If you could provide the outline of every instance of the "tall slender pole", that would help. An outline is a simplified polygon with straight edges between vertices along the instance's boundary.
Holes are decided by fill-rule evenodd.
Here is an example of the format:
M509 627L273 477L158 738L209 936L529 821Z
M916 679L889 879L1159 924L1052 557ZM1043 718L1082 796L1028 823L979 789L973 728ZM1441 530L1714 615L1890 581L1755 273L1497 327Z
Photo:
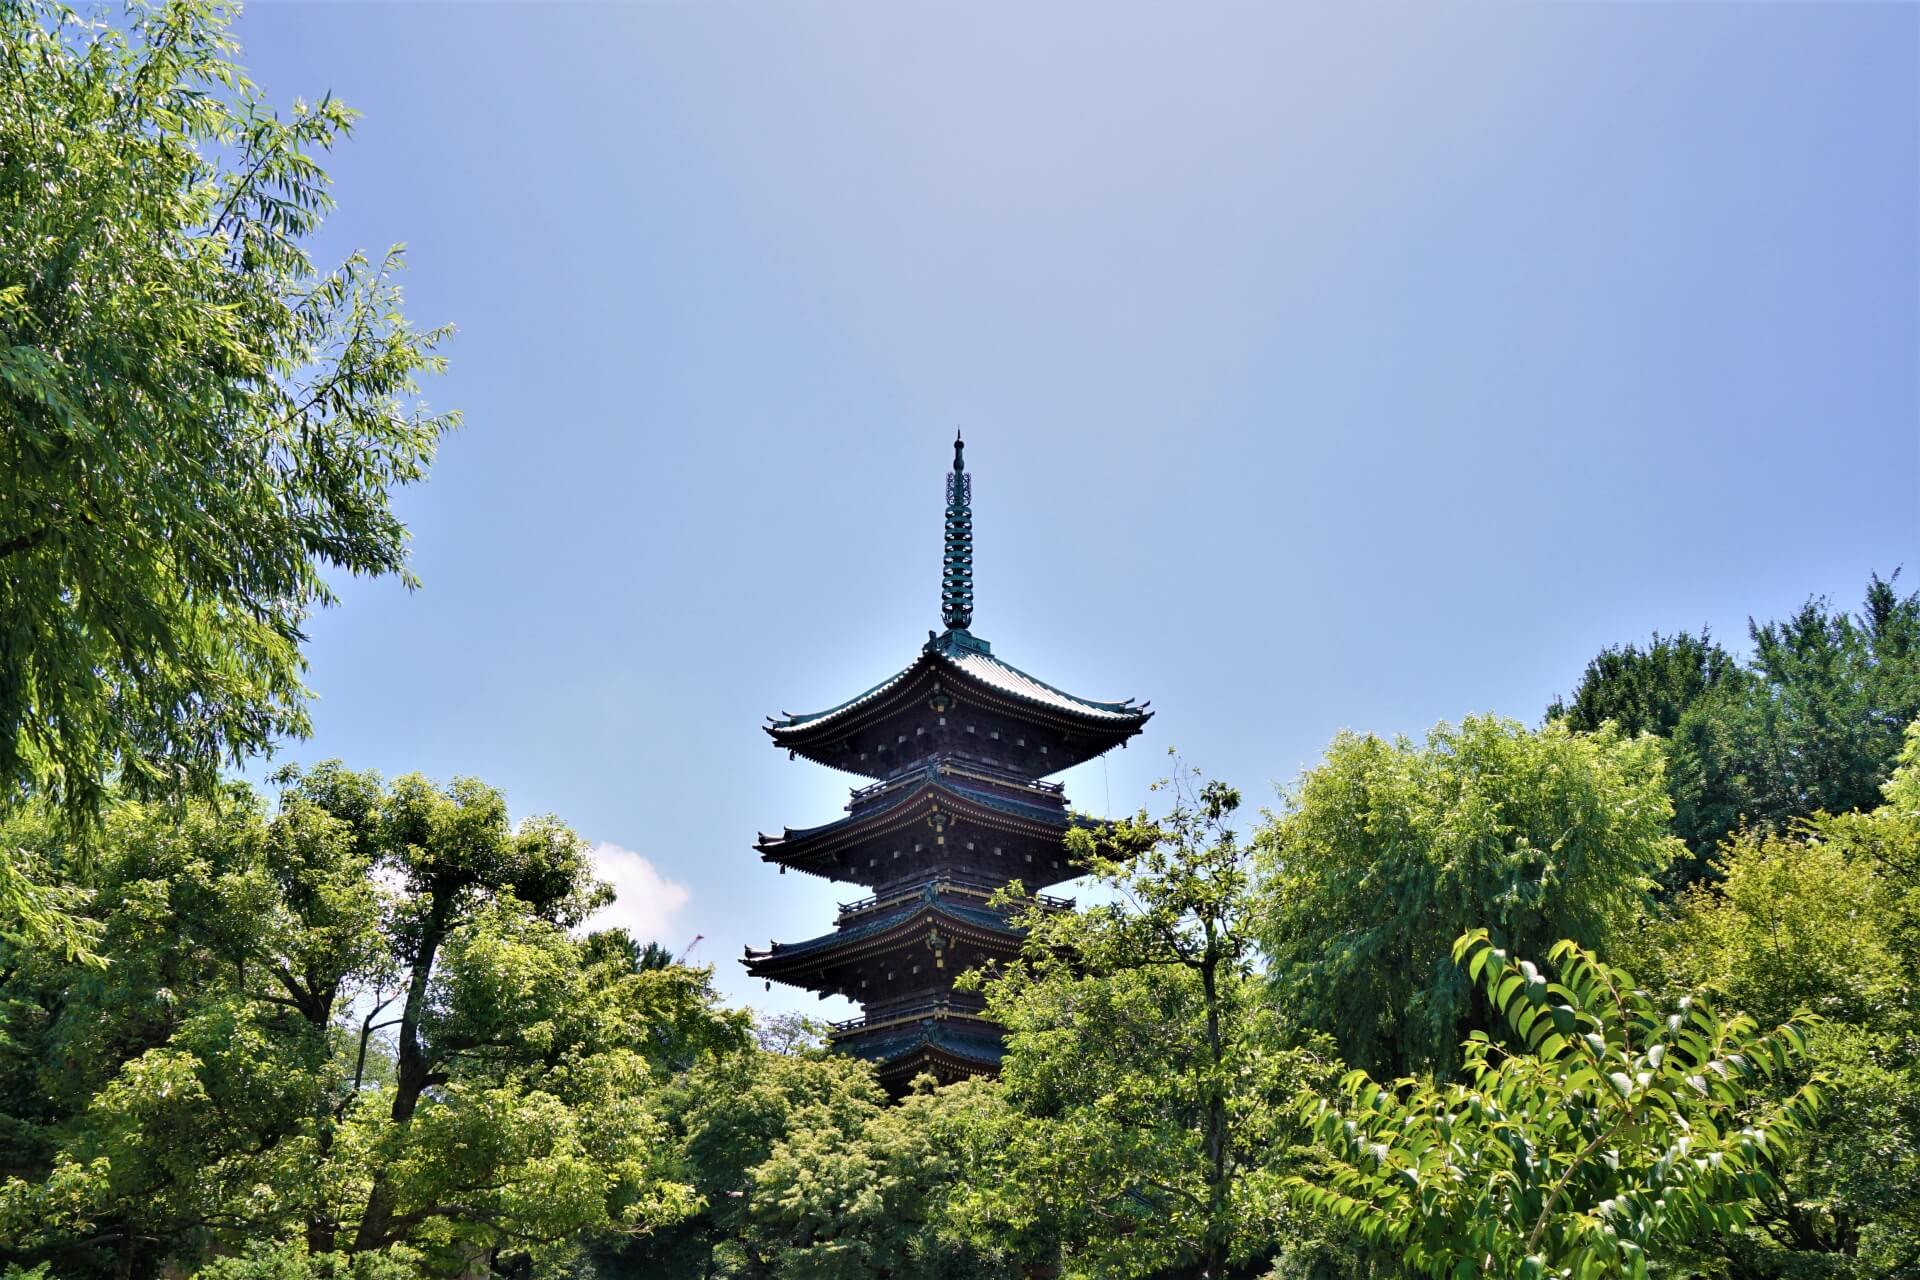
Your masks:
M963 454L965 444L956 431L953 467L946 479L945 535L941 598L943 622L949 630L965 630L970 625L973 609L972 530L971 509L971 477L965 472Z

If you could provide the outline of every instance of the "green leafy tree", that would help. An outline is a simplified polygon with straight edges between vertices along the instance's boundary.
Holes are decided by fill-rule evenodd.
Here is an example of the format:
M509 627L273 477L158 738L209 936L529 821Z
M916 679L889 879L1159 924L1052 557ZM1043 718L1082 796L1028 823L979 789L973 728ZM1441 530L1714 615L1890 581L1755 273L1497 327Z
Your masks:
M671 1082L654 1104L673 1146L678 1177L699 1196L700 1209L679 1223L623 1244L605 1255L599 1271L606 1276L771 1276L773 1264L753 1223L757 1194L753 1173L798 1124L803 1113L812 1117L811 1123L845 1130L857 1127L860 1117L885 1103L868 1067L851 1059L764 1051L726 1055L703 1063Z
M318 159L347 133L354 114L330 98L277 113L240 73L220 0L178 0L132 8L122 28L83 20L44 0L0 6L0 408L0 810L37 793L82 816L96 812L111 778L139 795L210 794L224 765L307 729L300 646L307 611L332 600L323 572L405 576L406 534L388 501L395 487L421 479L452 416L429 414L416 400L415 375L440 368L440 330L421 332L405 320L394 278L400 253L319 268L307 249L333 201Z
M1278 1190L1293 1129L1286 1104L1300 1085L1326 1069L1326 1055L1286 1048L1254 965L1252 860L1229 823L1240 798L1229 786L1177 778L1168 815L1072 832L1069 848L1109 903L1077 911L1054 911L1029 902L1019 918L1028 931L1019 962L981 980L991 1016L1008 1030L998 1113L983 1112L964 1216L968 1229L1017 1258L1057 1256L1062 1276L1221 1276L1262 1274L1274 1253L1300 1231Z
M1700 859L1710 857L1718 842L1744 824L1783 830L1794 818L1822 812L1843 813L1874 808L1899 756L1904 728L1920 715L1920 593L1899 594L1892 581L1873 577L1858 615L1834 610L1823 600L1810 601L1787 620L1752 626L1751 679L1713 692L1690 707L1674 729L1671 777L1677 828Z
M691 1211L691 1193L668 1175L648 1097L675 1069L744 1040L744 1020L715 1012L704 973L645 965L643 949L620 933L575 938L569 930L603 898L578 837L550 817L510 823L500 793L468 780L443 788L413 776L391 784L331 765L279 775L284 790L274 811L237 786L216 806L117 805L107 813L87 911L101 923L102 970L77 966L48 951L9 954L0 970L0 1083L15 1121L4 1133L6 1180L0 1184L0 1260L51 1261L63 1275L139 1275L192 1265L245 1243L281 1246L273 1265L346 1268L345 1256L414 1251L426 1271L447 1274L569 1248L582 1230L637 1230ZM16 839L61 840L65 824L41 809L13 823Z
M596 1272L601 1276L758 1277L781 1280L989 1279L1011 1273L995 1258L945 1229L947 1203L961 1185L960 1165L970 1132L970 1086L918 1091L892 1106L866 1063L805 1044L805 1030L782 1018L773 1034L782 1051L757 1050L710 1058L675 1080L659 1094L658 1110L674 1139L677 1175L700 1196L700 1209L688 1218L635 1239L595 1248Z
M1675 829L1693 855L1673 863L1666 881L1674 890L1713 874L1712 861L1721 842L1747 825L1782 831L1797 817L1871 809L1896 763L1905 726L1920 714L1920 593L1900 593L1893 578L1870 577L1861 609L1853 615L1814 598L1786 620L1748 623L1753 652L1742 666L1706 637L1655 635L1645 650L1632 645L1605 650L1591 662L1574 694L1549 706L1548 717L1587 732L1611 721L1626 734L1649 732L1666 738Z
M1717 878L1680 896L1669 915L1634 942L1635 961L1671 988L1706 988L1730 1006L1771 1021L1805 1007L1824 1017L1808 1034L1830 1096L1810 1140L1782 1167L1780 1179L1756 1203L1749 1227L1720 1234L1710 1248L1743 1277L1893 1277L1920 1276L1920 1069L1920 1010L1912 978L1920 964L1920 730L1912 730L1901 766L1885 789L1888 803L1869 813L1822 817L1801 822L1788 832L1744 832L1723 849Z
M420 1256L400 1246L386 1252L351 1255L309 1253L303 1244L253 1243L237 1254L220 1258L194 1272L194 1280L418 1280Z
M98 964L98 958L90 947L95 932L77 911L85 900L84 892L56 878L56 872L27 850L0 847L0 942L16 948L47 947L57 949L68 958Z
M1307 1094L1301 1104L1323 1154L1322 1168L1289 1184L1300 1201L1402 1251L1410 1267L1439 1280L1486 1275L1584 1280L1648 1276L1649 1264L1683 1248L1701 1228L1732 1229L1748 1219L1751 1202L1775 1187L1774 1168L1817 1111L1818 1090L1806 1084L1779 1102L1757 1102L1769 1080L1786 1072L1805 1049L1804 1026L1792 1022L1763 1034L1745 1017L1720 1018L1705 1002L1685 998L1664 1009L1630 979L1570 941L1551 949L1552 977L1490 943L1483 929L1459 938L1453 955L1501 1015L1515 1048L1509 1051L1477 1031L1465 1046L1464 1080L1444 1084L1409 1076L1384 1085L1360 1071L1345 1077L1338 1102Z
M827 1027L820 1020L799 1014L785 1013L761 1017L756 1020L754 1032L756 1042L761 1049L770 1053L791 1055L822 1047L826 1043Z
M1669 737L1685 711L1706 694L1725 685L1739 686L1747 677L1744 668L1704 630L1699 637L1683 632L1668 637L1656 632L1644 649L1632 643L1605 649L1590 662L1570 698L1555 700L1548 710L1548 719L1562 721L1579 732L1594 732L1610 721L1629 737L1647 733Z
M1388 1076L1448 1066L1469 1028L1491 1026L1493 1013L1449 957L1452 940L1482 922L1506 945L1538 953L1562 937L1595 947L1630 923L1647 902L1647 889L1679 848L1667 831L1670 806L1663 788L1661 745L1652 738L1628 739L1611 727L1583 735L1555 722L1533 732L1513 721L1473 716L1456 728L1442 723L1420 744L1343 734L1255 838L1265 875L1258 921L1278 1005L1307 1026L1331 1034L1347 1063Z
M921 1088L897 1104L865 1108L852 1128L805 1112L753 1174L756 1251L771 1260L773 1274L783 1280L988 1280L1015 1274L1002 1258L975 1248L947 1229L949 1199L963 1189L965 1140L972 1084L936 1090L925 1076Z

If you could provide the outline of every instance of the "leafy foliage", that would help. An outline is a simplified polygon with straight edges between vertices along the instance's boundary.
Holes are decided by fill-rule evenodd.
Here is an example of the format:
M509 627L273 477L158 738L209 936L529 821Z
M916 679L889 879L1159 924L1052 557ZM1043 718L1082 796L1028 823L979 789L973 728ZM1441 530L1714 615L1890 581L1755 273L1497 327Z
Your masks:
M306 611L332 600L322 571L405 575L406 533L388 503L393 488L421 479L452 416L429 414L416 400L415 375L440 368L439 332L410 326L393 279L398 249L376 263L355 254L333 270L317 268L306 248L332 203L318 157L347 133L353 113L330 98L278 115L240 73L219 0L177 0L133 11L126 29L84 22L45 0L0 5L0 263L0 477L0 811L35 793L56 799L78 817L97 812L111 777L138 795L210 794L224 765L307 728L299 646Z
M1823 599L1813 599L1785 621L1748 622L1753 651L1744 668L1731 668L1729 656L1705 638L1656 636L1644 652L1631 645L1605 651L1590 664L1570 702L1555 701L1548 716L1589 731L1610 720L1626 733L1652 732L1668 739L1668 782L1675 806L1674 827L1693 855L1675 863L1668 882L1676 888L1708 875L1718 844L1745 825L1783 831L1796 817L1871 809L1896 763L1905 726L1920 716L1920 593L1901 594L1890 579L1871 576L1858 614L1835 610Z
M1753 1105L1754 1095L1805 1052L1805 1025L1791 1021L1763 1034L1745 1017L1721 1018L1706 1003L1686 998L1663 1010L1624 973L1565 940L1550 952L1555 978L1490 943L1483 929L1459 938L1453 954L1505 1021L1520 1049L1509 1053L1480 1032L1466 1043L1464 1081L1445 1084L1409 1077L1384 1086L1358 1071L1344 1079L1340 1103L1307 1094L1300 1103L1326 1159L1324 1169L1289 1184L1302 1202L1402 1248L1408 1264L1437 1280L1485 1275L1564 1278L1645 1277L1653 1249L1685 1242L1701 1227L1732 1229L1747 1220L1750 1201L1776 1186L1773 1171L1786 1148L1802 1134L1818 1106L1819 1091L1809 1083L1772 1105Z
M1885 789L1889 802L1872 812L1806 820L1787 833L1745 832L1725 847L1715 883L1692 888L1635 946L1644 968L1663 977L1669 987L1701 987L1765 1020L1807 1007L1825 1018L1809 1035L1830 1095L1811 1140L1783 1168L1779 1184L1757 1203L1751 1229L1722 1234L1710 1247L1749 1276L1891 1277L1920 1275L1920 1070L1920 1011L1912 978L1920 961L1920 795L1920 728L1910 730L1902 765Z
M1022 1258L1058 1254L1062 1276L1227 1275L1260 1269L1279 1243L1288 1209L1277 1188L1294 1128L1285 1105L1296 1089L1328 1072L1326 1054L1287 1048L1253 965L1251 859L1229 824L1240 796L1217 782L1195 788L1179 777L1169 813L1156 821L1143 814L1100 831L1076 830L1069 848L1111 901L1075 913L1028 907L1019 919L1029 930L1019 963L983 980L990 1015L1009 1031L1003 1071L1004 1111L983 1113L964 1216L975 1234Z
M403 1246L376 1253L347 1254L310 1252L303 1243L255 1242L237 1254L219 1258L194 1272L194 1280L415 1280L419 1273L420 1256Z
M1450 1064L1468 1028L1491 1026L1491 1013L1450 957L1450 942L1467 928L1483 923L1508 946L1537 953L1564 937L1593 947L1629 923L1646 902L1646 890L1679 846L1665 831L1669 815L1658 742L1625 738L1612 728L1580 735L1557 723L1536 731L1493 717L1470 717L1457 728L1442 723L1421 744L1342 734L1256 838L1264 876L1258 929L1271 962L1275 1002L1308 1027L1331 1034L1348 1064L1389 1075Z
M700 1209L680 1222L597 1252L602 1275L762 1276L790 1280L865 1280L889 1277L944 1277L989 1280L1004 1273L999 1261L943 1230L945 1202L960 1186L959 1159L972 1125L964 1119L983 1085L917 1091L894 1107L864 1062L794 1044L784 1023L783 1050L734 1053L707 1059L673 1081L659 1096L656 1108L673 1140L677 1175L700 1196Z
M78 913L86 895L72 885L63 883L27 851L0 847L0 943L14 947L51 947L69 959L98 964L98 958L90 948L95 931Z
M1752 626L1752 680L1702 700L1684 715L1673 733L1673 778L1677 827L1697 853L1710 852L1713 842L1746 823L1782 830L1793 818L1821 812L1842 813L1874 807L1898 757L1904 728L1920 714L1920 593L1898 594L1893 581L1872 578L1859 615L1830 610L1825 601L1811 601L1785 621Z
M1747 676L1741 665L1704 630L1699 637L1683 632L1667 637L1656 632L1644 650L1631 643L1605 649L1589 663L1570 699L1555 699L1547 711L1548 719L1562 721L1576 731L1591 733L1610 722L1628 737L1646 733L1669 737L1685 711L1710 691L1743 682Z
M668 1175L647 1099L664 1078L704 1055L743 1043L744 1019L714 1012L704 974L677 967L643 967L644 951L619 933L577 939L568 932L603 898L578 837L551 817L510 824L500 794L468 779L440 788L416 776L392 783L330 765L284 773L276 811L236 786L218 807L123 805L109 811L90 887L105 968L91 970L46 951L9 954L0 983L0 1047L7 1098L0 1208L0 1259L54 1262L64 1276L186 1266L249 1242L300 1244L302 1255L275 1254L260 1266L347 1267L338 1255L388 1255L403 1245L425 1273L456 1273L481 1260L565 1249L585 1229L635 1230L689 1213L692 1193ZM65 824L38 810L16 820L8 834L27 843L62 840Z

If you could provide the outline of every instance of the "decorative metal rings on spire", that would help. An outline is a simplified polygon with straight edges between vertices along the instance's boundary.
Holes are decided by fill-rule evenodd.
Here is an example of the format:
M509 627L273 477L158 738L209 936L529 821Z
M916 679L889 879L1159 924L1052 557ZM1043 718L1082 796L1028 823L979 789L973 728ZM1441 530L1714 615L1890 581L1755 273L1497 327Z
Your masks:
M971 477L965 472L963 457L964 443L956 431L953 468L946 480L945 538L941 597L943 622L949 630L964 630L970 625L973 609L971 501Z

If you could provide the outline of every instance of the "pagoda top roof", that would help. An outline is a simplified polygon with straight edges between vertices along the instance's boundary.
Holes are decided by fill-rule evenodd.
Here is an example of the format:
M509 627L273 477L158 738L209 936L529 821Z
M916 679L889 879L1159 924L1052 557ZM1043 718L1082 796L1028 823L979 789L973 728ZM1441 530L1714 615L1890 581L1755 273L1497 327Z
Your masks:
M940 665L1021 700L1058 711L1117 723L1142 722L1152 714L1131 698L1118 702L1104 702L1077 697L1042 681L992 655L990 643L962 629L951 629L931 635L916 662L861 694L824 711L773 720L768 731L775 736L845 717L848 713L876 701L907 682L925 666Z
M797 750L867 719L870 714L883 714L893 696L907 692L927 678L951 680L957 688L970 683L1015 708L1029 710L1038 721L1066 724L1106 735L1132 736L1152 715L1148 703L1099 701L1078 697L1045 682L993 655L988 642L961 629L932 635L913 663L862 693L824 711L769 719L766 729L777 745Z
M876 773L808 751L902 709L893 704L931 684L974 693L1003 714L1104 743L1090 753L1097 754L1137 733L1151 715L1146 703L1102 701L1078 697L1033 676L994 655L990 643L970 631L974 610L971 499L971 477L965 470L963 441L955 438L953 467L946 479L945 541L942 565L942 632L929 632L928 640L913 663L858 695L820 712L770 717L766 730L778 745L869 776L884 776L884 766L875 764ZM1063 768L1089 755L1084 748L1057 766Z

